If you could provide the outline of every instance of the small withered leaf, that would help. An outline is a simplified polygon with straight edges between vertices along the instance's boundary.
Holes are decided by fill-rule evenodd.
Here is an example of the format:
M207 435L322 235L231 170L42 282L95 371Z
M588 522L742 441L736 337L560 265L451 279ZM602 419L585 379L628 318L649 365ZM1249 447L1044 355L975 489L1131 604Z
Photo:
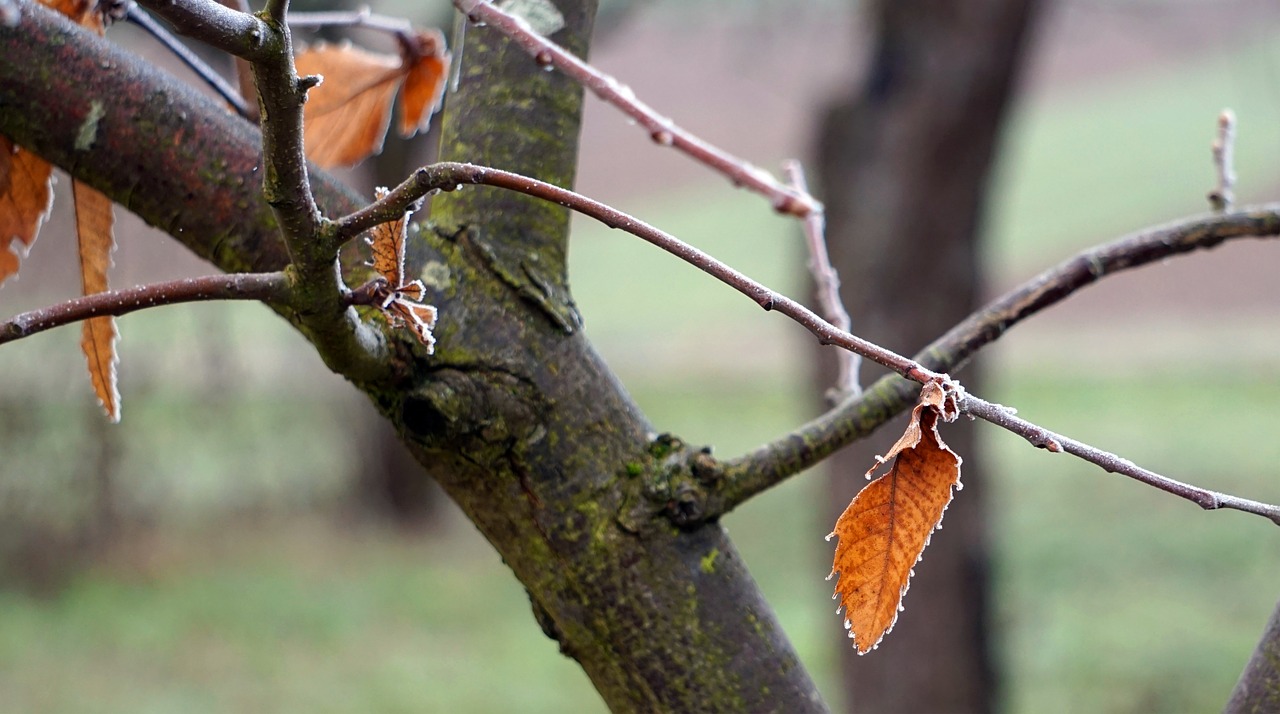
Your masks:
M105 195L78 181L73 181L73 188L83 293L87 295L106 291L108 287L107 274L111 264L111 255L114 249L112 202ZM93 388L112 423L120 420L120 400L117 377L118 354L115 347L118 336L114 316L100 316L83 321L81 345L86 358Z
M888 471L859 492L837 521L831 536L838 538L830 577L838 575L834 598L840 600L837 612L844 611L845 625L860 655L876 647L895 623L914 568L959 484L961 459L942 440L937 430L938 419L953 420L956 400L938 385L926 384L902 437L867 473L869 478L885 464L891 461Z

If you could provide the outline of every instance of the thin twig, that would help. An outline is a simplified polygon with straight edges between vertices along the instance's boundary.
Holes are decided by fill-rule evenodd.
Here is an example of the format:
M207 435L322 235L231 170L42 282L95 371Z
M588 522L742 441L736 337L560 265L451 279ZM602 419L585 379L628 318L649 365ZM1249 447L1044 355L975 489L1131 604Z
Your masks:
M105 315L119 316L154 307L200 301L225 300L253 300L268 303L284 303L289 297L289 284L283 272L214 275L146 285L93 294L17 315L0 325L0 345L61 326Z
M129 3L126 13L127 20L141 28L163 45L176 57L185 64L243 117L250 120L251 116L249 108L238 90L230 85L223 77L148 14L133 3Z
M851 320L840 296L840 279L829 258L825 233L825 214L821 211L814 211L802 220L802 224L809 255L809 269L815 283L815 293L822 313L827 321L844 331L851 331ZM836 383L829 395L834 404L859 395L861 391L859 374L862 357L855 352L841 349L838 353L838 362ZM784 165L784 174L791 186L799 192L807 194L808 188L801 163L797 160L789 160Z
M375 14L366 6L354 11L302 12L291 12L288 17L288 24L294 29L306 28L310 29L332 27L346 27L363 28L383 32L403 39L413 32L412 24L405 19Z
M915 355L917 360L938 372L958 369L976 352L1004 335L1012 326L1074 294L1078 290L1111 275L1190 252L1216 247L1227 241L1249 237L1270 238L1280 237L1280 204L1272 204L1230 214L1200 216L1140 231L1073 257L1035 277L970 316ZM864 437L914 402L918 388L890 375L867 388L862 397L837 406L799 428L740 457L725 462L720 506L708 510L710 516L723 514L757 494L817 464L838 449Z
M1098 466L1109 472L1121 474L1168 493L1192 502L1206 510L1230 509L1263 516L1280 526L1280 507L1201 488L1166 477L1141 467L1126 459L1040 427L1017 416L1009 409L969 395L962 405L963 411L992 423L1024 438L1033 445L1055 453L1066 452Z
M593 199L533 178L501 170L464 163L442 162L418 169L403 183L365 209L333 222L337 233L348 238L401 213L424 196L434 191L459 187L466 184L483 184L507 189L559 204L597 220L612 228L624 230L670 253L718 279L751 299L764 309L776 311L788 316L814 334L822 344L833 344L851 350L914 381L923 382L943 378L916 362L834 326L800 303L765 286L710 255L647 223Z
M265 23L254 15L229 8L211 0L137 0L138 3L173 26L179 34L198 40L218 49L250 61L255 61L271 54L272 50L267 44L268 33Z
M806 192L798 191L780 182L768 172L732 155L685 130L638 99L630 88L586 63L564 49L533 31L525 20L502 11L485 0L454 0L454 5L474 22L495 28L513 41L542 66L559 70L591 91L602 100L615 106L646 130L655 143L682 151L701 163L723 174L735 184L749 189L766 197L777 212L802 217L822 210L820 202Z
M1236 128L1236 117L1230 109L1224 109L1220 114L1218 120L1218 135L1212 144L1213 161L1218 181L1217 185L1207 196L1214 211L1223 213L1231 210L1235 200L1234 191L1236 179L1233 163Z

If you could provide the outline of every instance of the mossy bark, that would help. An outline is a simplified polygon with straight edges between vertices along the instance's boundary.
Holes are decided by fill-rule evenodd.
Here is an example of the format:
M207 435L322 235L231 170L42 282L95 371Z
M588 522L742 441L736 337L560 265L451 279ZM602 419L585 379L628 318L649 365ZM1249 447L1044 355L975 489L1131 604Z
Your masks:
M679 482L687 450L676 440L652 438L653 430L578 329L563 267L569 221L563 208L471 186L432 206L441 231L423 231L413 251L414 268L432 288L441 313L437 354L429 357L404 340L393 354L405 378L399 383L356 383L393 423L416 457L485 534L529 592L536 620L586 671L610 708L616 711L816 711L824 705L734 548L717 523L680 530L662 514L669 484ZM260 140L254 128L135 58L22 0L20 22L0 31L0 131L72 172L224 270L275 270L285 265L288 257L260 193ZM468 34L463 90L452 97L445 121L449 155L524 172L565 185L572 182L582 92L483 31ZM585 53L594 5L559 2L569 24L555 39ZM353 209L362 201L320 172L312 174L318 204L330 217ZM94 100L105 108L86 150L74 146Z

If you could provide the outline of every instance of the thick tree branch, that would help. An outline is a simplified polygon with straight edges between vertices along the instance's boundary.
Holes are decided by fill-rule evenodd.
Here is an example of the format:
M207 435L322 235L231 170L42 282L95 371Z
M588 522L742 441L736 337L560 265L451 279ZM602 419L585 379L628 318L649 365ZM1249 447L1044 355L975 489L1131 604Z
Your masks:
M289 285L285 274L276 273L227 274L185 279L93 294L17 315L0 324L0 344L15 341L50 329L104 315L120 316L144 309L190 302L220 300L251 300L280 305L289 300Z
M750 164L690 133L639 100L631 89L614 78L601 72L558 45L537 34L524 19L508 14L485 0L454 0L454 5L472 21L493 27L511 39L541 66L557 69L591 91L602 100L615 106L646 130L656 144L679 150L730 179L733 183L765 196L776 211L802 218L822 210L821 204L810 194L780 182L766 171Z
M1226 241L1246 237L1273 238L1280 234L1280 204L1272 204L1225 215L1200 216L1141 231L1070 258L1009 292L948 332L916 355L917 360L937 371L959 369L975 352L1002 336L1010 327L1104 277L1174 256L1215 247ZM725 476L719 497L724 500L717 510L727 512L760 492L818 463L836 450L871 433L884 422L913 403L919 388L891 376L881 379L860 398L843 403L788 435L724 464Z

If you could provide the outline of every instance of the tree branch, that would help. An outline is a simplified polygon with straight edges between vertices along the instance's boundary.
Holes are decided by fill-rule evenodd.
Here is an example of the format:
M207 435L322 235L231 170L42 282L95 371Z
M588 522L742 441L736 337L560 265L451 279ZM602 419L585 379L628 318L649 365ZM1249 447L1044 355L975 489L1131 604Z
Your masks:
M1104 277L1180 254L1216 247L1226 241L1246 237L1273 238L1280 235L1280 204L1272 204L1225 215L1200 216L1141 231L1072 257L1005 294L940 337L915 356L922 364L939 371L959 369L978 350L996 340L1014 325ZM739 458L723 462L724 475L718 496L723 502L714 511L724 513L787 478L813 466L838 449L865 436L914 402L918 387L888 375L866 390L862 397L843 403L798 429Z
M294 279L294 307L299 313L301 326L310 336L329 368L354 379L371 379L386 374L388 353L383 334L362 321L342 300L346 292L336 250L330 249L332 225L321 216L311 189L303 136L303 108L308 90L319 83L320 77L298 77L294 66L291 36L286 20L289 0L269 0L265 12L272 20L264 24L269 49L251 62L262 116L263 174L263 196L275 213L291 258L290 274Z
M267 43L269 32L266 24L256 16L229 8L211 0L138 0L138 3L173 26L178 33L202 42L218 49L252 62L268 58L274 51Z
M765 196L777 212L803 218L822 209L821 204L812 196L780 182L768 173L690 133L639 100L631 89L533 31L524 19L508 14L485 0L454 0L454 5L473 22L492 27L506 35L543 67L556 68L591 91L602 100L618 108L648 132L655 143L682 151L699 162L723 174L735 184Z
M840 279L830 260L827 248L824 212L811 212L803 220L802 225L810 258L809 270L814 280L816 297L825 319L841 330L851 331L851 320L840 296ZM836 383L829 393L829 397L834 404L858 395L861 390L859 374L861 358L857 353L845 350L838 353L838 363ZM808 188L801 163L795 159L784 164L784 173L791 185L798 191L807 194Z
M282 305L289 300L289 284L284 272L270 273L224 274L153 284L97 293L17 315L0 325L0 344L11 342L51 329L102 315L120 316L149 308L190 302L220 300L251 300Z
M1172 479L1138 466L1129 460L1050 431L1018 417L1009 408L968 397L961 405L963 411L1021 436L1035 446L1055 453L1066 452L1098 466L1109 472L1120 474L1194 503L1205 510L1230 509L1263 516L1280 526L1280 507L1206 489Z
M341 235L354 235L406 210L416 201L433 191L469 184L480 184L503 188L567 207L613 228L630 233L666 251L716 278L750 298L764 309L782 313L808 329L823 344L833 344L855 352L912 380L921 382L944 378L914 361L837 328L800 303L765 286L710 255L647 223L609 206L579 194L536 179L497 169L456 162L442 162L418 169L403 183L390 192L383 200L335 222L335 231Z

